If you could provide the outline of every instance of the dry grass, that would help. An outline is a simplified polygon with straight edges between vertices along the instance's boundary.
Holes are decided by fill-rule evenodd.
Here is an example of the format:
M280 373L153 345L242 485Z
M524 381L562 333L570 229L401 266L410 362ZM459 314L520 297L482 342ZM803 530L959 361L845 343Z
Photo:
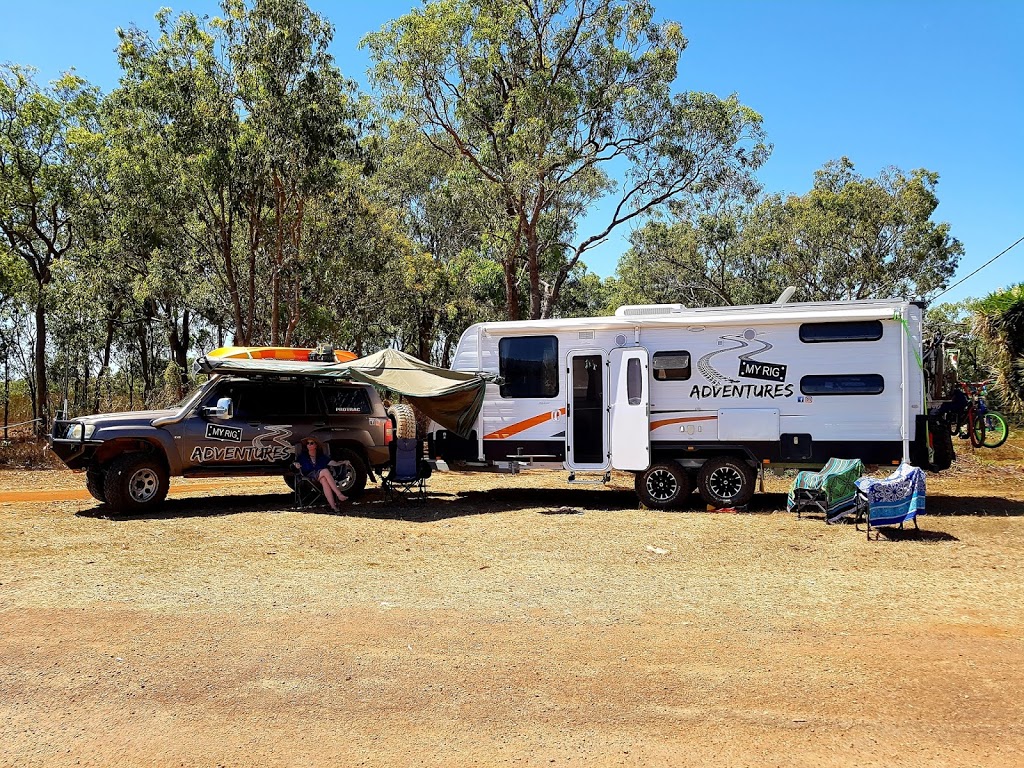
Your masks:
M772 477L747 514L706 514L696 500L689 512L651 512L638 508L628 475L603 488L565 488L563 475L437 474L427 504L384 505L375 490L343 516L296 512L278 480L181 483L160 514L109 520L92 500L4 503L4 492L27 487L78 490L82 478L67 472L0 472L0 745L0 765L478 765L562 763L593 765L1014 765L1024 752L1020 702L1024 696L1024 568L1024 471L1019 464L988 465L966 454L953 472L929 477L929 509L920 534L895 532L870 543L850 525L829 526L783 513L787 479Z

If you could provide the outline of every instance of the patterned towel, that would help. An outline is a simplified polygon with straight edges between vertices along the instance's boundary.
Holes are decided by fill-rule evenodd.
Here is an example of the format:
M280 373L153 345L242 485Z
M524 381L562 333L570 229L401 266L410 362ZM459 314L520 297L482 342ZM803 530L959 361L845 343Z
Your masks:
M896 471L884 480L865 478L858 480L856 484L867 507L869 526L876 527L890 525L898 525L914 519L917 515L925 513L925 497L926 493L925 476L923 470L903 462Z
M857 488L855 482L863 473L863 463L858 459L841 459L831 458L819 472L802 471L798 474L787 498L787 509L791 511L800 500L798 496L807 496L796 491L824 491L826 499L826 521L832 523L855 511L856 495Z

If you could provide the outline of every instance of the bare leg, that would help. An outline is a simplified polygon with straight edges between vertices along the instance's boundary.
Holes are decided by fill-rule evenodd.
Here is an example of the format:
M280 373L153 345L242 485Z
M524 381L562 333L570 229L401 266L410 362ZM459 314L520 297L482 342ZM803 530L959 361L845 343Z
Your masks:
M348 500L340 491L333 477L328 469L322 469L319 475L319 479L324 490L324 495L333 510L337 511L339 502Z

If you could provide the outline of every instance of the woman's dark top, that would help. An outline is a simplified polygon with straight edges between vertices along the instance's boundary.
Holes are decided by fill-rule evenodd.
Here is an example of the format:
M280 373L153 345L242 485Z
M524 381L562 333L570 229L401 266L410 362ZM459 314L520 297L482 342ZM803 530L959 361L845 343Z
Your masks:
M330 458L325 454L317 450L314 459L310 456L308 450L303 445L303 450L298 454L297 458L302 474L315 479L321 470L329 466Z

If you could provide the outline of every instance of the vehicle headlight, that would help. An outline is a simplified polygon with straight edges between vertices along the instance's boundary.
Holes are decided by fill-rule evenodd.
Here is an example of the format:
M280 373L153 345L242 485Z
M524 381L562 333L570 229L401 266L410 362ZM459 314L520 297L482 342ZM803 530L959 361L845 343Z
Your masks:
M95 425L87 425L80 423L75 423L68 427L66 434L66 439L79 440L86 439L90 439L95 429Z

